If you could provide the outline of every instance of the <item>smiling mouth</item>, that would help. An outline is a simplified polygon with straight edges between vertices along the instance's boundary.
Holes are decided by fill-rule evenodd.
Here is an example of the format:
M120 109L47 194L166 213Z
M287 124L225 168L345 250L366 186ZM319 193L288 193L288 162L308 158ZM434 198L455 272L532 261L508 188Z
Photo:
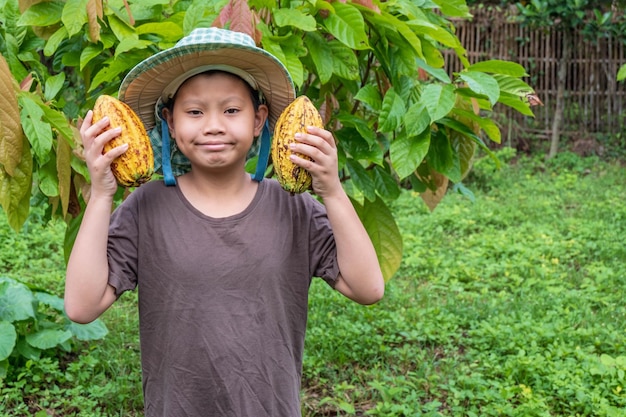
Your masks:
M226 149L226 148L231 146L231 144L226 142L208 142L210 143L206 143L198 144L197 146L203 149L210 151L220 151Z

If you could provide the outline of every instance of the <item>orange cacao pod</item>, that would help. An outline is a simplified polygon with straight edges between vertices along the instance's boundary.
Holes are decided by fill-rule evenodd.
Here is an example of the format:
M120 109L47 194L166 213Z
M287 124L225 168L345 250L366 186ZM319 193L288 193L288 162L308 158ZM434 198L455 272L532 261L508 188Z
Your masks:
M306 133L306 126L324 127L322 118L318 111L308 97L303 95L296 98L280 115L275 125L271 151L273 165L276 173L277 179L283 188L288 191L294 193L301 193L310 188L312 180L310 173L304 169L294 164L288 157L291 155L290 144L295 142L295 133ZM311 159L305 156L298 155L306 159Z
M125 103L109 95L102 95L97 98L93 110L93 124L107 116L111 122L105 130L122 126L121 134L107 143L103 149L103 153L123 144L127 143L129 146L126 152L114 160L111 165L111 169L118 183L125 187L136 187L150 180L154 171L154 161L153 152L149 137L142 122L134 111Z

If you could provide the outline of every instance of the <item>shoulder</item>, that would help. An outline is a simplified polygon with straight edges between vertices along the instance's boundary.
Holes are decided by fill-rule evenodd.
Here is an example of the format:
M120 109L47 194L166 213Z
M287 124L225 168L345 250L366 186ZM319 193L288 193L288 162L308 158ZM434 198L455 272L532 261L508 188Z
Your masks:
M173 198L178 191L176 186L167 187L162 180L155 180L146 183L134 189L124 197L123 201L119 207L125 207L128 209L137 209L143 206L152 206L156 204L164 204L177 200Z

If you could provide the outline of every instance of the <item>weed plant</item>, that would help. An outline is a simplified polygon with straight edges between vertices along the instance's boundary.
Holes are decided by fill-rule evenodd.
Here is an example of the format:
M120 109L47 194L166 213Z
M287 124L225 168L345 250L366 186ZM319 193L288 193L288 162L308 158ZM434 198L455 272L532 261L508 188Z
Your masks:
M475 193L475 202L459 194L449 194L431 214L416 193L407 190L393 206L404 240L403 266L387 285L385 299L373 306L360 306L331 291L321 280L314 280L311 290L309 321L303 371L303 416L608 416L624 416L626 408L626 350L623 324L626 320L626 204L626 174L620 165L566 155L546 163L543 158L519 158L509 149L500 155L507 163L498 171L490 159L479 160L465 185ZM69 357L47 358L14 370L0 385L0 416L142 416L142 406L135 293L126 294L103 317L110 334L102 341L84 343L82 351ZM33 280L62 292L63 268L59 231L54 227L33 228L17 237L0 225L3 246L0 256L1 274Z

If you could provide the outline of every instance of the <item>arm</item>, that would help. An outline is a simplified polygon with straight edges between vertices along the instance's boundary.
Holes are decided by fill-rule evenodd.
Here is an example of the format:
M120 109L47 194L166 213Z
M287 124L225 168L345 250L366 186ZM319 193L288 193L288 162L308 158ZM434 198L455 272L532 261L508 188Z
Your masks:
M82 323L91 322L101 315L116 299L114 288L108 284L108 267L107 252L108 230L114 195L117 189L116 181L110 169L110 163L127 149L127 145L120 146L102 155L103 145L120 134L120 129L103 130L110 122L105 118L92 126L92 112L89 111L80 129L86 162L89 170L92 184L91 193L80 228L69 259L66 273L65 294L64 300L66 312L71 320Z
M295 135L298 142L291 150L311 157L314 161L309 161L292 154L292 161L310 172L313 178L313 189L323 200L332 229L335 238L340 275L336 284L335 288L347 297L361 304L372 304L380 300L384 293L384 281L373 245L353 206L343 188L337 174L337 151L332 133L322 129L310 127L307 134Z

